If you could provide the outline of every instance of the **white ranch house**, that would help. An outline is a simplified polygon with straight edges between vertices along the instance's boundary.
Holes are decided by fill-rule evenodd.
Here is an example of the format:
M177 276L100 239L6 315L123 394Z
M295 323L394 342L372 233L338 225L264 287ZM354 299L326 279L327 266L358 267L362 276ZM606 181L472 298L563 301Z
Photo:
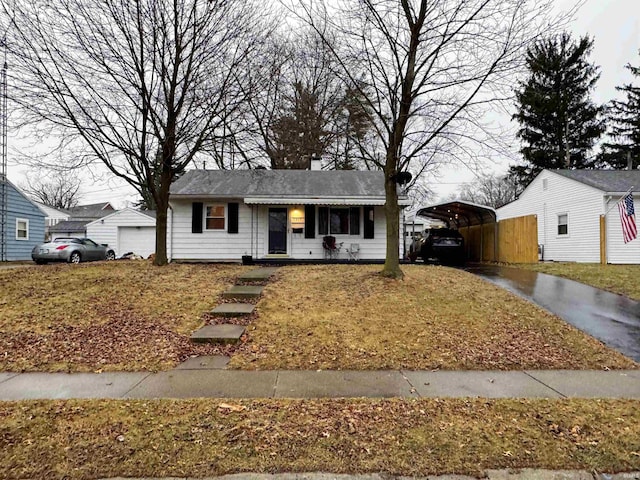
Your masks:
M538 242L543 260L595 263L630 264L640 264L640 238L624 244L619 213L616 204L625 193L634 186L634 192L640 191L640 170L543 170L527 187L518 199L498 209L497 216L499 220L536 214L538 227ZM634 205L637 213L639 208L638 194L634 193Z
M240 261L244 255L258 259L279 259L316 260L325 258L326 254L323 245L323 236L334 236L342 248L337 258L347 260L347 250L356 245L359 260L383 260L386 255L386 223L383 207L385 203L384 177L382 172L365 171L257 170L190 170L172 185L168 221L168 258L174 261ZM405 195L398 200L402 206L410 204Z

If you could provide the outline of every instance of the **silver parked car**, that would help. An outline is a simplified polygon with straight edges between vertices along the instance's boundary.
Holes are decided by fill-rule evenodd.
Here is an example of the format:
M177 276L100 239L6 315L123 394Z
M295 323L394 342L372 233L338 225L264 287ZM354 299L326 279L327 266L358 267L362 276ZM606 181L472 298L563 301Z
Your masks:
M84 261L115 260L115 252L111 248L99 244L87 238L56 238L55 240L42 244L36 246L32 251L32 259L38 264L44 264L48 262L67 262L76 264Z

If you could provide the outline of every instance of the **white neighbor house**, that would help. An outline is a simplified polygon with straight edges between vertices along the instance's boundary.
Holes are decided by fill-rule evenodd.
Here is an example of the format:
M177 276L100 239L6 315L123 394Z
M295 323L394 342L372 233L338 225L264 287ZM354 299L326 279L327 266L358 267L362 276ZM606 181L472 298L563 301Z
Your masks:
M640 238L624 244L619 212L616 204L623 194L633 186L635 192L640 191L640 170L543 170L527 187L518 199L498 209L497 214L498 220L535 214L538 221L538 244L543 246L543 260L595 263L601 262L600 241L600 217L606 213L606 263L625 264L640 264ZM637 213L640 206L638 193L634 193L634 205Z
M124 208L104 217L91 222L86 225L86 231L87 237L101 244L108 244L116 253L118 257L131 252L144 258L155 252L155 243L156 235L155 231L156 221L154 211L141 211L128 208Z
M359 260L380 260L386 257L386 223L383 207L385 203L384 177L382 172L362 171L272 170L192 170L187 172L171 186L168 226L168 257L172 260L240 260L244 255L256 258L287 258L301 260L325 259L322 237L332 235L343 248L336 258L347 259L347 250L357 244ZM410 204L405 196L400 196L399 203L403 206Z

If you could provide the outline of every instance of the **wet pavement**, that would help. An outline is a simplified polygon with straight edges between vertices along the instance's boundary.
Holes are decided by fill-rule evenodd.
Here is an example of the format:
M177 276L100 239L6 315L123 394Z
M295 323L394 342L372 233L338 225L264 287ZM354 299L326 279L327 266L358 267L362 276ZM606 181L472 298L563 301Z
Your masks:
M562 318L569 323L640 363L640 303L623 296L611 293L570 280L529 270L491 265L466 266L466 270L539 305Z

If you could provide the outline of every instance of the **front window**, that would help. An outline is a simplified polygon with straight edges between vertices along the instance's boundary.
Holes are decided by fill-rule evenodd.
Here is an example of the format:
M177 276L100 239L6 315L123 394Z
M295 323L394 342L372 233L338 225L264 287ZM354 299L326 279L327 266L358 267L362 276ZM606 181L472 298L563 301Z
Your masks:
M349 208L330 208L330 232L332 235L337 234L349 234Z
M568 214L559 214L558 217L558 235L568 235Z
M206 230L225 230L225 205L208 205L206 208Z
M360 207L319 207L319 233L325 235L360 235Z
M29 220L25 219L16 219L16 240L29 240Z

